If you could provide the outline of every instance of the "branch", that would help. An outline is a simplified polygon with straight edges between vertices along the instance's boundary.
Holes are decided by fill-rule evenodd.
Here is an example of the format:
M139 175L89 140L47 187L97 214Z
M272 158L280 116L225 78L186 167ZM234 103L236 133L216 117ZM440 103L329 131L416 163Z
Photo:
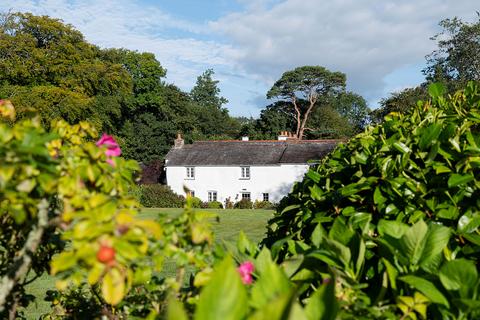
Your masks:
M43 199L38 205L38 224L32 228L25 243L18 256L13 262L13 263L5 275L0 279L0 313L5 309L7 299L14 287L19 281L25 277L29 270L33 259L33 256L37 250L41 242L43 234L48 224L48 210L49 204L47 200Z

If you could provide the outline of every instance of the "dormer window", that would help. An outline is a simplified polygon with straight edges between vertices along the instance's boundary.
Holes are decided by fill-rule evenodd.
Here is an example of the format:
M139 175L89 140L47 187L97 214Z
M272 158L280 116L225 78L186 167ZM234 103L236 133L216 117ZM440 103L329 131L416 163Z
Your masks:
M193 167L186 167L186 178L189 179L195 179L195 168Z
M250 167L246 166L242 167L241 168L241 179L250 179Z

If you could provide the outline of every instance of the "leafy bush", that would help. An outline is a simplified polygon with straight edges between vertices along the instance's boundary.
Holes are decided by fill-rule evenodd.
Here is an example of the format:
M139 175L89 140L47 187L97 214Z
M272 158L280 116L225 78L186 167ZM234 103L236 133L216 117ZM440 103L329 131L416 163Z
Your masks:
M256 209L273 209L276 207L271 202L267 201L260 201L256 200L253 205L253 208Z
M197 197L191 197L191 204L192 208L202 208L202 203L203 203L201 199Z
M217 201L211 201L207 203L207 208L214 209L223 209L223 206L221 202Z
M250 200L246 199L242 199L234 204L234 209L252 209L253 205L253 204Z
M341 319L380 318L388 319L405 318L479 318L480 305L477 301L480 293L478 270L480 246L480 201L480 103L480 89L477 84L469 83L466 89L448 97L443 96L444 89L439 85L433 85L428 89L432 100L419 103L407 114L390 113L382 124L368 129L348 142L340 145L316 168L309 171L302 182L297 184L270 223L267 238L262 242L272 249L272 253L277 260L286 263L295 259L296 266L290 279L298 283L300 297L307 298L332 272L337 276L336 294L341 306L340 315Z
M145 185L140 185L139 187L141 194L140 198L140 202L144 207L169 208L182 208L185 204L185 198L175 193L171 190L169 186L158 184L147 184Z

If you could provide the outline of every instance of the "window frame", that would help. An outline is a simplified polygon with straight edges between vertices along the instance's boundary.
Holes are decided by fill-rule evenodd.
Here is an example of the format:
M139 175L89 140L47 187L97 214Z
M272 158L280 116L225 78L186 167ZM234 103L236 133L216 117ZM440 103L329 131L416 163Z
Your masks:
M207 194L208 196L208 202L217 201L218 201L218 192L214 190L210 190L210 192L209 190Z
M240 167L241 171L240 178L242 180L249 180L251 177L251 171L250 166L242 166Z
M241 192L241 200L247 199L247 200L251 201L251 192ZM248 195L248 197L243 196L245 195Z
M264 202L269 202L269 193L262 193L262 198Z
M191 166L184 167L186 168L186 178L184 179L189 180L194 180L195 178L195 167Z

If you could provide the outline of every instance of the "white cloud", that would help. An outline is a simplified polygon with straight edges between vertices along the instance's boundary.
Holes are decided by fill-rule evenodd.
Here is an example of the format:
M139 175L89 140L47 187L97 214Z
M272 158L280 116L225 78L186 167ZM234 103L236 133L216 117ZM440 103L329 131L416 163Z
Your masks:
M224 34L240 52L239 64L248 72L261 76L269 85L286 70L303 65L322 65L332 70L341 71L347 74L349 87L371 99L377 98L384 90L384 77L400 68L423 61L425 55L431 52L436 44L428 39L438 31L437 24L441 19L458 16L469 21L476 17L475 10L480 8L478 1L432 0L417 1L337 0L326 1L310 0L287 0L267 8L262 5L263 1L259 0L259 5L251 6L244 12L232 13L210 24L213 29Z

